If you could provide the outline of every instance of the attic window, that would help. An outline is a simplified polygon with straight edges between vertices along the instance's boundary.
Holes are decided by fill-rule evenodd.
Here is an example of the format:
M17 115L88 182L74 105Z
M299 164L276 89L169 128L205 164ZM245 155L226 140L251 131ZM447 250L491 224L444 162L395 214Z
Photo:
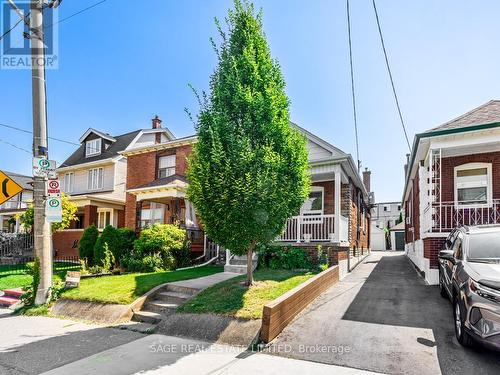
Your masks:
M92 140L86 141L86 155L87 157L100 154L101 152L101 138L97 138Z

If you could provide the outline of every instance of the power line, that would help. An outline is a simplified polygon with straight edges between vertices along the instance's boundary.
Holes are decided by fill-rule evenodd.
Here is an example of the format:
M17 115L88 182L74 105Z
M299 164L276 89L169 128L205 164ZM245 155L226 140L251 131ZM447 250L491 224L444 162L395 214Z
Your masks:
M394 82L392 74L390 67L387 53L382 32L379 18L376 6L375 0L372 0L374 10L379 33L382 47L389 76L390 78L391 85L397 108L404 134L409 149L411 152L411 147L404 122L398 98L396 91Z
M357 163L357 168L359 173L361 165L360 157L359 152L359 140L358 135L357 116L355 94L355 90L353 68L352 46L351 37L351 32L350 13L349 0L346 1L348 32L349 53L350 65L351 87L352 94L353 114L354 118L355 136L356 147Z
M82 13L91 9L107 1L108 0L102 0L89 6L66 17L61 19L54 23L48 26L45 26L44 29L46 29L50 28L67 20Z
M22 22L23 22L23 19L19 19L15 24L14 26L4 32L0 37L0 41L13 30Z
M24 148L11 143L2 139L0 139L0 142L4 143L14 148L18 149L27 153L31 155L32 153L32 152Z
M28 130L5 124L1 123L0 122L0 126L1 126L25 133L32 134L33 132ZM58 138L52 137L47 137L52 140L69 144L73 145L80 146L80 144L66 140Z

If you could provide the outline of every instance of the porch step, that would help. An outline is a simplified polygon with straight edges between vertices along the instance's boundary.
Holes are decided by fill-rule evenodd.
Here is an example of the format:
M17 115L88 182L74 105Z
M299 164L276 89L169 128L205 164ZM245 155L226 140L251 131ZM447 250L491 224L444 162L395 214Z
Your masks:
M191 296L193 296L199 292L199 290L198 289L189 287L172 284L168 284L163 288L163 292L174 292L183 294Z
M19 302L20 301L18 298L7 296L3 295L5 296L0 296L0 306L5 306L9 307Z
M152 301L148 301L144 306L142 311L146 311L150 312L159 313L163 315L169 315L173 313L175 313L176 309L181 305L177 303L173 303L165 302L161 300L154 300Z
M170 291L166 291L164 292L160 292L155 294L155 296L158 300L169 303L178 305L183 303L194 295L178 292Z
M5 296L16 298L19 298L25 293L22 288L15 288L11 289L7 289L3 291Z
M137 322L141 322L151 324L153 325L159 323L162 319L162 314L154 312L144 311L136 311L138 312L134 312L134 314L132 318L133 321Z
M125 330L147 334L150 334L155 332L157 326L152 324L140 322L131 321L131 322L124 323L113 327L118 329Z

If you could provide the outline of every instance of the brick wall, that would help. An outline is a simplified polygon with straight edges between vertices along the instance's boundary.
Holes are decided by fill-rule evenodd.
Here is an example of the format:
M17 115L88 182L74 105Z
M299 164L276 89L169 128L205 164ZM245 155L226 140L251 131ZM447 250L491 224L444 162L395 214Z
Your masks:
M411 223L407 223L405 217L405 242L408 243L414 242L416 240L420 239L420 197L419 176L419 172L418 168L414 179L410 181L410 192L407 199L404 204L405 211L406 215L409 215L410 209L409 211L410 201L413 201L413 209L411 217Z
M83 230L64 230L53 233L52 237L53 243L53 248L56 253L56 258L73 257L78 256L78 247L80 239L83 233Z
M355 185L351 183L350 186L350 208L349 233L351 249L359 248L360 249L365 249L369 248L370 232L370 217L369 210L364 201L362 203L365 214L364 230L360 228L359 237L358 236L358 226L362 225L361 220L362 215L358 206L358 199L359 189Z
M93 205L88 205L84 206L84 220L83 227L86 228L91 225L93 225L97 226L97 206Z
M334 192L335 190L334 181L328 181L324 182L316 182L312 183L312 186L316 186L323 187L324 191L324 214L334 214L335 212L335 203Z
M442 247L446 240L446 238L424 238L423 241L423 248L424 258L429 259L430 263L430 269L438 269L438 258L439 252L442 248Z

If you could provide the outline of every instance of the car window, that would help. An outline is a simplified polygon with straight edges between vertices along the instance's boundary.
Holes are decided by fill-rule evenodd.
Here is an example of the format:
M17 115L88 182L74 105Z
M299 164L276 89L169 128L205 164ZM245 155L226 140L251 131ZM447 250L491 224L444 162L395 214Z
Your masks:
M453 248L454 258L457 259L461 260L463 255L463 245L462 247L463 240L461 235L459 235L456 239L453 245Z
M470 235L468 247L468 259L483 260L493 260L497 261L500 260L500 232L492 232L488 233L479 233Z
M457 230L453 230L450 234L446 240L446 247L447 249L451 249L454 243L455 239L457 236L459 232Z

